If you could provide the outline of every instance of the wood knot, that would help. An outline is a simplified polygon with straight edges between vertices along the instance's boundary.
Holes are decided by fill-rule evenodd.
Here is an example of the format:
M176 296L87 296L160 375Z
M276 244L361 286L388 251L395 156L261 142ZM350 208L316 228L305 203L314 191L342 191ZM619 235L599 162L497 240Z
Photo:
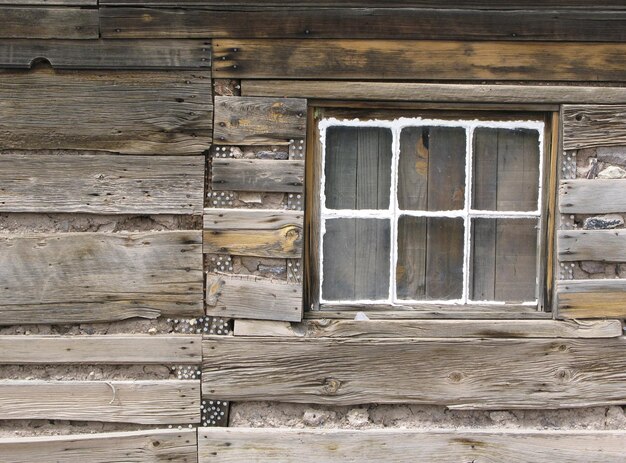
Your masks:
M453 372L449 374L448 378L451 382L455 382L456 383L461 382L464 376L461 372Z
M336 394L340 388L342 383L338 380L333 378L326 378L325 380L324 378L323 389L324 393L329 394Z

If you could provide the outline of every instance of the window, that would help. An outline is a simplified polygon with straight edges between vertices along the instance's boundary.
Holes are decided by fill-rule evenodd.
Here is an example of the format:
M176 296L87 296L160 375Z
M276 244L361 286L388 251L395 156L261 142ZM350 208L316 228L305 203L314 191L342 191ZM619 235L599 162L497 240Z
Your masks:
M482 114L480 118L441 116L400 117L368 119L325 117L316 122L319 139L315 199L319 201L316 238L311 242L317 278L312 299L318 305L422 306L432 304L444 307L511 306L542 307L545 263L542 250L545 245L544 169L546 146L546 118L535 114L508 116L504 114Z

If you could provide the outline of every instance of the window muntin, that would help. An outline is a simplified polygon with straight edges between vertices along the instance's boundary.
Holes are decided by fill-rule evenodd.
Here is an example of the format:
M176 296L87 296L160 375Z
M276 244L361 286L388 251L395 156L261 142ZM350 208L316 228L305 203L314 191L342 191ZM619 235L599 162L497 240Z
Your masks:
M539 244L542 221L541 201L544 123L539 121L514 121L450 120L410 118L365 121L328 118L319 122L322 158L319 256L320 304L458 304L487 305L510 304L537 305L539 290Z

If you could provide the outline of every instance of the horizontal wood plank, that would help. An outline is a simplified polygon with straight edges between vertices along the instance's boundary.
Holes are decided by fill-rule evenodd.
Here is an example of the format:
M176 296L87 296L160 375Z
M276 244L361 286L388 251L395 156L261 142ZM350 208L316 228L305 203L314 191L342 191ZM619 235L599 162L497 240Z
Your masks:
M257 145L278 144L287 144L291 138L305 138L307 104L305 99L287 99L236 97L215 96L215 130L214 134L215 144ZM257 59L264 59L260 55Z
M219 400L273 400L285 402L349 405L365 403L401 403L434 404L461 409L543 409L625 404L626 400L623 377L626 361L623 353L626 346L626 338L590 339L483 339L348 339L256 338L234 337L206 337L203 342L203 394Z
M332 429L294 429L204 428L198 432L199 462L206 463L217 461L224 463L254 462L259 463L272 463L278 459L282 463L351 463L355 461L366 463L408 463L418 461L433 463L484 462L508 462L523 463L557 461L566 461L570 463L622 463L626 445L626 432L621 430L610 431L500 430L454 430L450 429L432 430L384 429L354 430Z
M494 103L543 103L547 104L580 103L607 104L626 103L626 88L622 87L543 85L509 85L425 83L407 82L354 82L314 80L310 81L296 80L289 81L267 80L242 80L241 85L242 96L284 97L318 99L429 102Z
M301 323L252 320L235 320L234 329L234 336L280 337L331 338L502 338L594 338L617 337L623 334L621 322L617 320L601 320L593 322L560 321L550 320L357 320L340 320L322 319L320 320L307 320Z
M71 463L83 461L91 463L151 463L164 461L179 463L197 463L197 438L195 429L178 430L168 429L153 429L154 430L56 436L0 438L0 454L10 463L31 463L37 461L47 461L59 463Z
M203 207L204 173L204 156L151 156L85 155L52 155L11 153L0 156L0 212L40 212L44 213L79 212L101 214L201 214Z
M603 146L626 145L626 105L565 105L563 109L563 146L565 150L570 150Z
M205 40L108 40L86 41L64 40L0 40L0 67L29 68L41 61L47 61L56 69L150 69L175 68L184 69L211 68L211 49L210 42Z
M626 180L622 179L597 179L591 180L578 179L574 180L565 180L561 181L559 193L559 207L561 212L567 214L592 214L622 212L626 212Z
M0 382L0 419L40 419L94 421L151 424L184 424L200 422L200 381L185 380L145 381L31 381L5 380Z
M201 336L179 335L156 336L134 335L80 336L36 336L8 335L0 336L0 364L74 364L78 363L91 364L160 364L201 363Z
M199 316L203 314L202 300L203 286L201 231L169 231L138 233L73 233L0 236L0 324L74 323L118 320L133 317L154 318L161 314L185 316Z
M595 280L574 280L558 281L556 286L557 292L558 316L564 318L598 318L613 317L626 318L626 280L620 279L599 279Z
M0 117L0 149L75 149L112 151L128 154L200 154L210 147L212 136L212 104L210 71L173 71L155 72L108 71L103 73L92 71L53 71L47 68L28 71L0 71L0 100L4 102Z
M302 317L302 285L259 278L247 278L234 276L209 274L207 278L207 307L206 311L207 315L231 318L238 318L266 320L300 321Z
M325 79L383 80L451 80L598 81L626 81L626 44L594 43L590 44L542 42L475 42L392 40L299 40L295 39L245 40L215 39L214 44L214 78L319 79L321 75Z
M214 191L246 191L269 192L285 192L302 193L304 183L304 161L239 159L215 158L211 164L211 186Z
M270 210L215 209L207 208L204 212L204 235L203 248L205 253L220 253L247 256L286 258L300 258L302 254L303 228L303 213L298 211Z
M593 230L589 231L581 230L562 230L558 231L558 256L560 261L579 261L583 260L607 262L626 262L626 230L622 229L614 230Z
M99 35L99 18L97 9L42 7L23 7L7 6L0 8L0 38L62 39L97 39Z

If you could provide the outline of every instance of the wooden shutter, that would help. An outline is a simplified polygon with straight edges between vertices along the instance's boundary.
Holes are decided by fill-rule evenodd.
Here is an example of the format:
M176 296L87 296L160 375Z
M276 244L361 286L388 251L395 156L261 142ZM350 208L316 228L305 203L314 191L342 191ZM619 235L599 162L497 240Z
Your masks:
M623 218L626 211L626 115L626 106L608 105L599 106L585 105L568 105L563 108L563 150L560 167L561 175L559 192L560 224L557 236L557 249L559 264L556 300L559 318L583 318L626 317L626 231Z
M236 256L284 259L285 274L273 278L236 274L229 265L209 265L207 284L207 315L247 319L298 321L302 319L302 292L301 265L303 245L304 162L306 123L306 100L288 98L216 97L215 129L214 136L215 145L211 159L209 205L204 214L204 252L220 262L230 262ZM267 207L260 199L265 192L274 194L273 205L283 195L278 206ZM258 204L241 202L242 195L260 194Z

